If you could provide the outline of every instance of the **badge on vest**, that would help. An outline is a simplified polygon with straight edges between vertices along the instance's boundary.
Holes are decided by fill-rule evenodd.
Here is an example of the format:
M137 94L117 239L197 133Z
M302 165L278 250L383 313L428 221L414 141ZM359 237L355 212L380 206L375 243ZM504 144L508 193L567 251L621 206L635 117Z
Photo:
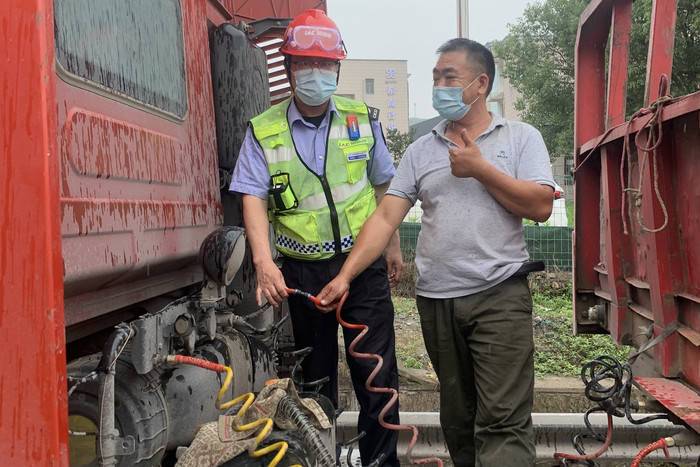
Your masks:
M358 120L356 115L352 114L347 116L346 120L346 124L348 133L348 138L352 141L357 141L360 137L360 130Z
M355 152L360 152L359 148L364 148L365 152L366 152L372 142L372 138L368 137L361 137L360 139L353 141L346 139L342 139L337 141L338 147L347 153L348 151Z
M347 160L350 162L360 161L369 159L368 158L368 153L366 152L352 152L347 154Z

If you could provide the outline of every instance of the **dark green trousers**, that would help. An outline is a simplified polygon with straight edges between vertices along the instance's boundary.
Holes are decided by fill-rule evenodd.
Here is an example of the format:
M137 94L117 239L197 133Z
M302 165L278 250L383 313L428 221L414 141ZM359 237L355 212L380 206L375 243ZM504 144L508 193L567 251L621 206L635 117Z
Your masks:
M513 277L487 290L468 296L451 299L434 299L418 296L417 301L425 344L440 383L440 420L451 458L456 466L501 467L522 467L534 465L535 453L531 414L533 402L534 372L533 360L532 301L526 277Z

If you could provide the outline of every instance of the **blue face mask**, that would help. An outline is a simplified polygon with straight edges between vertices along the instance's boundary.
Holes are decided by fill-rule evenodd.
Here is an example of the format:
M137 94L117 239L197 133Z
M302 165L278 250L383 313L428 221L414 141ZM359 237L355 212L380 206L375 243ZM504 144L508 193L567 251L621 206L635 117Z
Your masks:
M325 70L315 68L310 68L297 71L293 74L296 83L295 94L304 104L311 106L319 106L327 102L337 89L337 71Z
M466 88L458 87L433 87L433 107L439 113L442 118L452 121L457 121L462 119L469 111L474 102L480 97L478 96L469 104L465 104L462 99L463 91L471 86L477 80L475 79Z

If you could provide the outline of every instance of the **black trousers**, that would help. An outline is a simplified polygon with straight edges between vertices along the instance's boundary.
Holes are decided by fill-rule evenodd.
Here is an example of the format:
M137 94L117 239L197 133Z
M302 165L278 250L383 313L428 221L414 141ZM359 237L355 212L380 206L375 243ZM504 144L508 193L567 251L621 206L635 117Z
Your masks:
M394 312L387 275L386 263L383 256L363 272L351 283L349 295L342 311L343 318L350 323L360 323L369 325L369 332L357 346L357 351L380 354L384 361L383 368L373 382L373 386L398 388L398 372L395 353ZM304 381L313 381L327 376L331 379L320 391L338 407L338 344L337 333L338 325L334 312L323 314L305 299L296 296L288 298L296 348L313 347L313 351L302 363ZM371 393L365 389L365 382L375 365L374 360L356 360L347 353L347 347L357 335L359 331L343 329L347 360L353 385L360 407L358 431L367 433L358 443L363 465L369 464L383 453L385 457L383 465L399 465L396 449L398 436L396 432L384 429L378 423L379 413L389 399L388 395ZM282 269L287 286L305 291L315 295L337 275L345 259L344 255L328 261L297 261L285 258ZM388 422L399 423L398 402L384 419Z

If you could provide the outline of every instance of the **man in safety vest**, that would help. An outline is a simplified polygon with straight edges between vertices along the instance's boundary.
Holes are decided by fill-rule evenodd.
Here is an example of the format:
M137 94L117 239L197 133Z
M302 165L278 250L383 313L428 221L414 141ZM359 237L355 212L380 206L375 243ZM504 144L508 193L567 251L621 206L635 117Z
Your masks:
M341 60L347 56L337 25L321 10L308 10L295 17L286 30L281 52L294 95L251 120L233 176L230 190L243 194L243 215L257 275L257 299L260 304L264 298L277 307L287 297L286 286L315 294L339 272L360 230L384 193L395 171L378 119L378 111L361 102L333 95L336 90ZM342 315L349 322L368 324L370 333L362 340L361 351L380 355L385 363L373 386L398 388L390 282L397 282L403 266L396 232L384 255L353 281ZM312 347L313 351L302 363L305 382L329 377L321 391L337 406L338 343L336 318L333 313L324 314L303 298L289 296L288 300L297 349ZM399 465L396 452L397 434L378 425L379 412L388 400L387 395L368 392L363 385L375 366L375 361L350 359L348 363L356 395L360 404L358 431L366 433L359 443L363 465L378 459L385 465ZM275 264L269 244L268 220L273 224L276 246L283 259L282 271ZM387 422L398 423L398 405L384 417ZM343 329L346 348L358 333Z

